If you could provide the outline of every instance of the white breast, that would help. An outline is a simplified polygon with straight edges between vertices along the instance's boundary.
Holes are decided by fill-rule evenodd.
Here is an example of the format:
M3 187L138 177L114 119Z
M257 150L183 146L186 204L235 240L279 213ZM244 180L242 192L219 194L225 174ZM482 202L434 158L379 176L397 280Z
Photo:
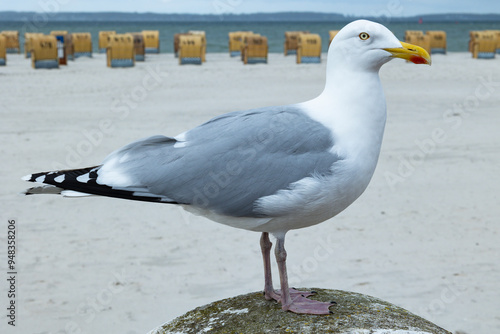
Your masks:
M374 173L379 156L386 119L385 99L377 73L359 78L364 83L359 85L352 84L357 80L351 80L351 86L337 87L331 92L327 86L322 94L317 98L300 105L308 114L312 118L321 123L331 131L334 143L331 151L342 159L332 165L332 175L325 177L315 176L306 178L297 182L289 189L280 191L276 194L259 199L258 208L271 216L276 217L267 223L258 227L258 231L279 232L305 227L320 223L338 214L355 201L364 191L368 185ZM351 94L345 93L343 88ZM352 94L353 91L360 94Z

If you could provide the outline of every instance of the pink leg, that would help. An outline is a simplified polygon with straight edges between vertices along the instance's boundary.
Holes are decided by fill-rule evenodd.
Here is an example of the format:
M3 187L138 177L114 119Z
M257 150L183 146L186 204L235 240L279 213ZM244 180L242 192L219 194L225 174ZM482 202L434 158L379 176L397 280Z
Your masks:
M270 255L272 244L269 238L269 234L267 232L263 232L260 241L261 249L263 258L265 279L264 295L267 300L276 300L277 302L281 302L281 294L280 290L276 291L274 290L272 282L272 277ZM306 297L313 295L316 292L308 292L300 291L293 289L289 289L289 292L292 297L299 295Z
M275 249L275 253L280 276L281 292L281 296L280 300L283 310L301 314L315 314L319 315L333 313L328 309L332 304L309 299L307 297L313 294L312 293L306 292L302 292L295 290L289 291L286 263L287 254L284 245L284 236L281 236L277 238L277 243Z
M263 259L264 267L265 282L264 291L264 295L267 300L271 300L273 299L279 301L281 296L275 292L273 288L272 279L271 265L270 260L270 251L272 247L272 244L269 238L269 234L267 232L263 232L261 238L260 242Z

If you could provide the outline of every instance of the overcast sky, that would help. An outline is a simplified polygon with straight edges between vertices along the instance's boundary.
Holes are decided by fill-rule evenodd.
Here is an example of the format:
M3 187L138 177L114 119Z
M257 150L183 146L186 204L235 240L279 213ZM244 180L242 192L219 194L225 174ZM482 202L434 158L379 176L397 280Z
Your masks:
M500 13L500 1L496 0L366 0L355 1L311 0L306 1L290 0L22 0L12 1L2 0L0 6L0 11L6 10L43 12L74 11L94 12L105 11L136 12L181 13L197 13L206 14L272 12L285 11L307 11L337 13L360 16L378 16L382 15L395 16L411 16L420 14L439 13Z

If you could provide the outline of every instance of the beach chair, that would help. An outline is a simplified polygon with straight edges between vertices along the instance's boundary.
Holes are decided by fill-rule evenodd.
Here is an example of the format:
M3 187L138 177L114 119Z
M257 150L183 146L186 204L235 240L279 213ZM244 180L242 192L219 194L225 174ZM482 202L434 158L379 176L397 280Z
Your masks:
M107 52L108 42L108 36L116 34L116 31L99 31L98 44L98 49L99 53L105 53Z
M431 39L429 35L424 35L423 32L419 31L411 31L411 33L406 32L408 33L405 33L405 42L407 43L414 44L423 48L429 53L431 53Z
M445 31L427 31L426 34L430 39L430 53L433 54L439 53L442 54L446 54L447 52L447 36Z
M256 33L250 32L244 32L246 33L242 33L242 41L241 45L240 58L243 63L245 59L246 46L247 42L249 36L261 36L261 35Z
M6 39L6 52L9 53L20 53L21 47L20 49L19 32L17 31L2 31L0 34L2 34Z
M204 31L188 31L188 34L201 36L202 46L202 62L206 62L206 53L207 45L206 36L206 32Z
M160 46L159 31L157 30L143 30L142 33L144 37L145 49L145 53L160 53Z
M6 53L7 55L6 48L6 40L5 36L1 35L0 36L0 66L5 66L7 62L7 58Z
M306 34L310 32L306 31L286 31L285 34L284 50L284 54L285 56L289 55L293 55L297 54L298 44L298 40L299 34Z
M45 35L41 36L36 36L32 41L30 53L31 53L31 61L33 69L48 69L59 68L59 61L57 44L57 40L55 36L49 35Z
M472 48L472 57L476 59L494 59L496 54L497 47L496 34L490 31L483 31L475 33L474 39L471 46Z
M192 64L201 65L203 62L203 43L201 35L188 34L184 34L179 36L179 45L178 56L180 65L188 64Z
M248 35L245 37L244 50L244 58L243 60L244 64L249 64L266 63L267 65L268 59L268 41L265 36L255 35Z
M329 33L329 43L330 45L332 41L336 35L339 31L340 30L330 30Z
M229 35L229 53L231 57L236 57L241 55L241 51L243 42L243 36L244 34L253 33L250 31L237 31L235 32L230 32Z
M229 32L228 35L228 46L230 58L231 57L239 56L241 52L241 41L242 43L241 37L241 33L238 31L234 32Z
M424 36L424 35L423 31L419 30L407 30L406 29L404 38L405 42L410 43L415 39L413 38L420 36Z
M174 35L174 54L177 59L178 55L180 43L180 36L187 35L189 35L189 33L177 33L175 34Z
M33 40L38 36L42 36L45 34L41 33L25 33L24 38L24 50L25 58L31 58L31 54L32 44Z
M142 33L138 32L134 32L130 33L127 33L132 35L134 40L135 61L145 61L145 47L144 36Z
M135 65L134 42L134 37L130 34L112 34L108 36L106 56L107 54L107 66L112 68L121 67L132 67Z
M0 34L1 35L5 37L6 51L6 53L20 53L19 31L1 31Z
M298 45L296 55L297 53L296 60L297 64L306 63L321 63L321 56L322 46L320 34L302 33L298 34L297 43Z
M82 32L80 33L73 33L72 36L72 40L74 48L74 53L73 51L74 58L83 57L92 57L92 38L90 33L86 32Z

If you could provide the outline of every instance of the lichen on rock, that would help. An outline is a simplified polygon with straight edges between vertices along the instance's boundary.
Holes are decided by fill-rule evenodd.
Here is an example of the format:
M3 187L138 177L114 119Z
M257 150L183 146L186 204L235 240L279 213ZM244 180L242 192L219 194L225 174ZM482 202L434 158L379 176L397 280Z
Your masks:
M289 333L307 334L312 333L379 334L451 334L451 333L420 317L415 315L404 309L374 297L351 292L322 289L301 289L308 291L314 290L318 293L310 298L326 302L331 301L336 302L329 308L333 313L329 315L311 315L297 314L282 311L279 303L265 300L261 292L255 292L218 301L195 309L153 330L149 334L242 333L246 334L255 333L270 333L274 334Z

